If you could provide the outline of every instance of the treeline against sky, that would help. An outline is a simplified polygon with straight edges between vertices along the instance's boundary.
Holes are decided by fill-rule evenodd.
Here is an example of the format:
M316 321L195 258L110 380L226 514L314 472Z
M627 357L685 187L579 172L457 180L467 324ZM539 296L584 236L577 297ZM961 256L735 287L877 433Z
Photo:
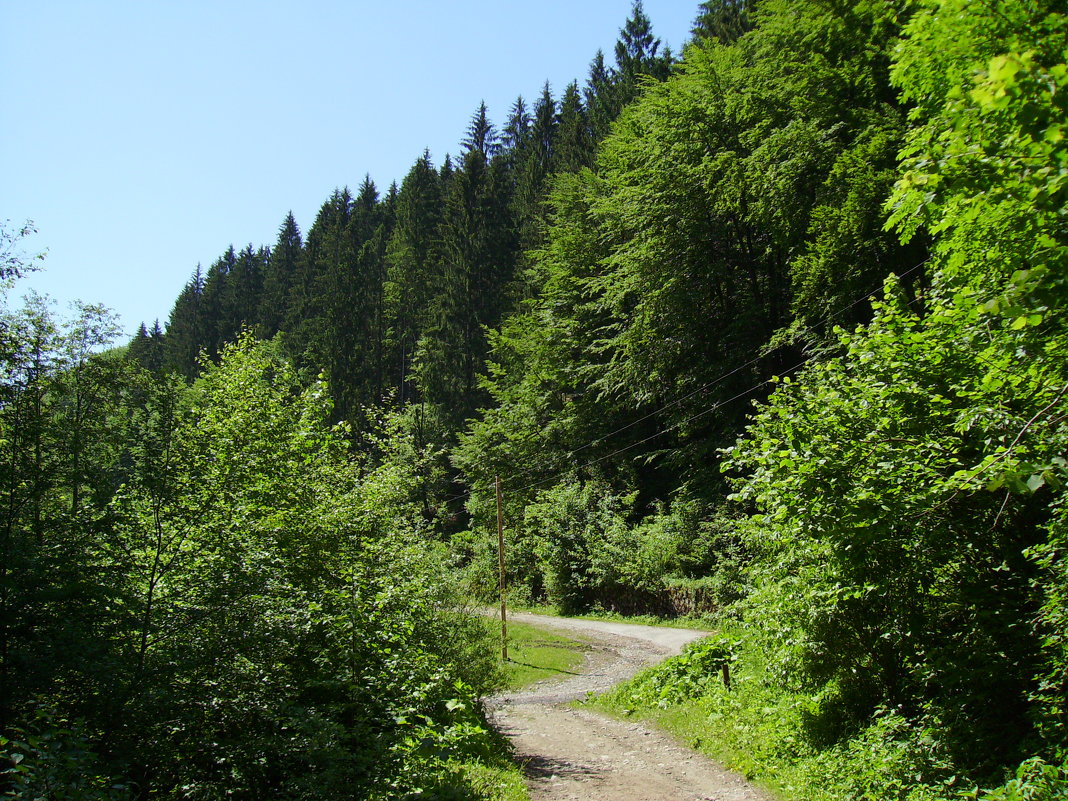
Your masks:
M228 252L182 292L165 329L141 330L125 359L159 380L211 380L227 342L259 337L295 384L331 394L320 415L353 433L347 444L383 482L365 498L403 507L416 538L477 596L491 597L496 581L494 478L503 480L513 598L575 612L598 608L658 611L683 602L712 610L741 640L735 657L761 667L722 708L744 714L745 698L761 697L747 731L774 730L754 772L789 763L810 765L809 782L793 789L810 798L1052 798L1068 784L1068 622L1064 485L1068 439L1066 295L1068 150L1065 145L1068 14L1053 0L709 0L698 7L693 39L680 58L663 51L638 3L622 29L611 66L598 54L584 83L515 103L498 129L479 106L456 159L420 156L399 187L335 191L304 236L288 216L273 247ZM713 683L680 674L660 697L714 704Z
M305 237L290 213L283 222L274 247L231 248L204 272L198 269L177 300L165 329L142 330L132 344L133 354L145 364L194 376L200 350L213 354L246 327L262 339L279 335L285 352L312 375L327 370L339 419L359 419L365 406L421 400L447 411L454 429L489 400L476 384L488 352L485 329L497 326L521 289L525 252L540 242L548 176L592 167L596 144L645 79L666 79L674 59L652 34L649 20L638 4L621 32L612 67L597 53L584 87L573 81L555 98L548 83L534 101L518 97L498 130L483 103L476 109L455 160L448 155L436 166L428 152L420 155L403 181L383 193L367 178L355 192L339 189L323 204Z
M469 613L438 526L453 512L452 530L462 526L461 504L444 505L430 488L457 480L438 449L489 396L476 385L488 350L485 327L500 322L521 264L520 249L533 241L547 175L593 163L594 142L651 69L666 78L672 58L661 53L638 5L622 33L615 68L596 61L589 95L572 85L558 103L547 90L529 110L517 100L509 125L498 136L483 106L476 112L456 164L419 158L401 187L381 198L372 184L333 193L305 238L288 215L275 247L229 252L185 288L164 331L142 331L127 348L107 349L118 333L113 315L102 307L80 306L71 320L58 318L47 299L34 295L12 310L6 300L14 281L37 261L23 254L33 229L0 228L0 489L0 795L19 798L127 799L492 797L519 776L486 723L478 700L498 686L499 667L484 624ZM452 413L430 427L382 417L413 399Z

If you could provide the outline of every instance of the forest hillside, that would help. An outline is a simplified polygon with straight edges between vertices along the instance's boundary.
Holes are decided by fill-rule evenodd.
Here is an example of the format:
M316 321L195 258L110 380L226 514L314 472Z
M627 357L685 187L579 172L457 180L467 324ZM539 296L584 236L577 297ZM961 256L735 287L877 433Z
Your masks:
M243 798L400 797L471 778L441 760L483 748L476 698L498 679L463 602L493 598L497 580L495 479L503 485L512 601L561 610L714 616L724 638L705 658L673 663L635 688L633 704L703 704L705 727L730 718L749 731L756 776L802 765L791 792L807 799L1055 798L1068 790L1068 530L1063 491L1068 465L1068 145L1068 14L1053 0L708 0L696 8L692 40L679 55L664 50L637 1L610 57L596 53L585 80L514 103L499 123L479 104L454 156L419 154L399 184L334 190L306 233L287 215L273 244L232 248L188 281L164 326L143 327L126 349L100 352L115 332L103 308L57 322L40 299L5 315L2 336L3 613L0 617L0 724L13 765L99 776L79 797ZM725 660L749 677L728 699L712 681ZM5 278L27 268L15 234L5 242Z

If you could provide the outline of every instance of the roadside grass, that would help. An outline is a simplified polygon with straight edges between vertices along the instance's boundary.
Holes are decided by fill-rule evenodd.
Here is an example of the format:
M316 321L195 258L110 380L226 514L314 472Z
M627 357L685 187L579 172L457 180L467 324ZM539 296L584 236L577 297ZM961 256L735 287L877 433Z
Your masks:
M575 673L584 660L584 653L588 647L587 643L579 639L548 630L532 624L508 621L508 661L502 666L505 677L505 685L508 690L517 690L546 678L561 677ZM492 625L499 631L499 621L493 621Z
M698 655L711 641L703 640L684 649L683 654L652 667L603 694L584 701L584 705L611 716L649 722L673 735L679 742L720 762L783 801L829 801L842 797L824 792L812 774L814 751L805 747L800 734L804 698L773 689L765 679L765 666L756 652L741 645L732 665L731 690L725 689L719 670L703 663Z
M840 729L834 716L833 698L786 690L769 680L765 655L739 631L723 637L698 641L676 655L602 694L581 703L611 716L648 721L674 735L680 742L721 762L784 801L847 801L853 799L878 799L882 801L941 801L945 799L985 798L1053 800L1061 795L997 795L997 791L978 791L975 781L957 773L929 731L891 710L856 728ZM719 674L717 643L729 643L727 654L731 668L731 689L726 688Z
M506 738L492 729L479 737L480 753L457 757L447 761L439 774L437 784L426 789L426 797L470 801L530 801L523 773ZM584 653L588 646L584 641L546 630L535 625L508 621L508 646L509 660L500 665L505 690L517 690L546 678L567 675L576 671L584 659ZM498 635L488 639L500 659L499 620L485 619L486 627Z
M550 605L515 605L508 607L516 611L589 620L595 620L674 628L678 628L703 631L714 631L717 626L711 617L700 616L688 617L663 617L652 615L639 615L629 616L614 612L602 610L591 611L580 615L561 615L557 609Z
M783 801L829 801L832 797L817 791L806 780L805 774L781 754L774 754L782 745L767 725L780 710L774 705L762 707L758 716L751 715L756 699L747 698L743 703L747 708L744 712L737 708L725 712L724 706L736 706L725 699L725 690L713 690L720 698L699 697L668 701L646 697L633 685L645 675L641 675L605 694L578 703L607 715L621 719L640 720L665 730L679 742L714 759ZM738 677L734 679L737 692Z
M491 732L490 754L477 758L457 759L451 760L446 764L441 781L436 787L430 788L426 797L467 801L530 801L523 773L516 763L511 749L505 738L497 732Z

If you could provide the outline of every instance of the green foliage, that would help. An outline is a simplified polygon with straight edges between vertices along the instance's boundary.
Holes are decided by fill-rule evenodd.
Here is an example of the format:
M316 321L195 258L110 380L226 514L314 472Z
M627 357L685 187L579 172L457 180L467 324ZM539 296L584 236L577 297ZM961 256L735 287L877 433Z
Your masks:
M887 87L888 52L897 29L897 11L887 3L863 3L847 10L822 3L762 3L759 26L727 47L707 39L692 46L673 74L626 108L600 147L594 170L556 176L552 183L547 231L524 278L533 292L490 338L492 353L484 385L495 401L462 439L454 459L472 486L481 486L498 473L511 485L507 494L516 511L534 500L529 488L560 481L577 463L580 480L605 480L617 495L638 489L642 514L656 500L665 503L684 486L706 500L721 495L716 449L734 440L746 421L741 396L763 394L761 379L801 358L788 346L759 355L773 333L793 322L795 328L779 342L826 340L826 322L863 320L868 311L854 301L896 267L903 273L922 260L922 246L903 247L882 229L882 205L890 191L905 122ZM637 6L630 34L637 47L646 40ZM476 501L471 510L477 520L486 519Z
M133 790L129 785L115 782L108 778L97 755L93 752L82 722L70 722L60 719L54 710L46 706L38 706L33 709L33 718L26 729L11 726L7 736L0 735L0 788L5 798L26 799L48 799L52 801L126 801L135 797Z
M125 798L125 784L158 797L241 798L396 797L444 774L444 761L498 762L476 700L495 685L499 673L483 644L485 629L460 608L439 552L423 540L420 463L406 464L414 446L397 433L376 464L351 459L345 426L329 426L330 392L321 381L306 387L291 364L248 335L222 350L218 364L204 358L199 379L188 390L173 376L140 370L129 361L89 355L106 334L106 325L87 311L64 331L39 303L7 325L3 456L8 524L3 533L2 705L5 760L16 797ZM415 746L431 738L437 751Z
M293 369L247 338L225 350L219 365L206 364L190 394L167 456L168 484L131 486L118 502L126 548L144 582L130 588L136 658L128 681L138 690L128 712L138 741L125 747L157 754L154 783L258 797L279 791L316 796L326 787L419 781L405 719L447 738L462 728L447 700L459 696L469 706L475 690L493 673L467 644L483 634L447 608L447 595L433 558L412 537L410 503L388 502L400 481L387 463L362 479L346 455L342 431L322 426L329 412L328 394L321 384L303 390ZM150 690L163 685L172 688L164 698Z
M520 689L543 679L558 678L574 671L583 661L587 644L568 636L531 624L509 620L507 625L508 639L508 661L502 664L507 688L513 690ZM486 621L493 633L498 636L494 645L499 645L499 620Z
M598 591L611 589L621 583L623 578L618 571L621 556L629 550L629 530L624 517L629 500L609 494L604 486L594 485L565 484L539 493L538 500L525 509L524 528L533 535L533 548L545 587L546 598L566 615L589 608L597 599Z
M10 219L5 219L0 226L0 281L5 293L10 287L13 280L35 270L38 266L31 262L42 261L45 256L44 252L27 257L22 249L22 240L37 232L32 221L28 220L20 226L12 226Z
M899 270L914 266L880 234L877 207L887 196L888 228L922 249L931 243L930 285L890 280L869 324L824 340L824 359L781 381L727 456L739 503L752 514L732 523L744 590L736 598L748 660L735 694L712 689L708 670L670 664L617 697L619 704L660 708L692 731L752 752L738 763L758 774L778 773L810 797L856 798L1057 797L1065 742L1065 635L1064 504L1067 374L1063 276L1068 243L1064 221L1064 11L1053 3L972 4L949 0L920 4L910 19L876 3L835 10L761 3L754 28L731 46L690 51L683 75L707 63L729 82L731 60L747 53L745 88L760 86L761 107L740 91L715 110L758 110L736 141L758 136L754 150L732 149L747 186L769 180L775 207L753 228L781 243L804 231L790 264L794 304L812 309L848 284L843 300L877 273L856 273L896 252ZM615 378L620 389L663 382L656 363L691 364L640 333L669 301L670 282L637 283L641 271L617 269L612 287L628 319L613 327L636 375ZM822 89L799 93L786 118L777 117L775 71L796 55L790 44L804 30L820 30L819 56L791 71L793 88L817 80ZM871 21L872 40L906 20L902 41L884 40L871 60L843 60L838 49L854 16ZM647 150L630 181L640 207L625 218L627 225L686 192L656 194L655 154ZM613 227L602 217L601 230L627 242L611 265L641 265L638 243L653 226ZM894 49L893 78L913 108L907 130L887 89L885 56ZM638 109L653 106L654 92L623 118L638 143L659 131ZM875 103L842 107L834 93L848 74L854 91ZM814 175L822 175L829 202L801 205ZM1018 777L996 791L967 790L1003 781L1003 768L1020 764ZM826 134L830 122L855 135L847 147ZM728 173L684 186L735 187ZM892 152L903 142L903 165L896 183ZM602 383L627 361L618 357L595 380ZM793 332L815 316L799 306ZM663 243L687 218L676 212ZM671 250L657 240L649 262ZM774 48L779 62L751 58ZM804 187L779 178L807 177Z
M686 700L695 699L715 690L715 684L721 681L721 673L725 668L729 671L735 660L736 642L729 637L717 636L696 641L685 646L681 654L669 658L653 669L642 673L623 688L614 691L610 696L618 703L626 703L628 709L643 706L663 708Z
M1042 540L1044 496L1015 496L1002 487L1005 482L1025 488L1010 464L1017 458L1038 464L1057 458L1059 435L1034 416L1058 396L1044 371L1032 371L1033 360L1011 350L978 319L976 305L938 305L927 318L919 318L890 298L870 328L846 339L847 355L809 368L794 382L786 380L735 450L733 466L750 474L739 494L761 511L746 527L749 542L760 554L760 588L750 601L753 626L780 655L775 667L781 680L801 689L835 683L852 715L867 716L877 705L906 706L936 717L979 760L997 751L1004 726L1025 726L1028 689L1037 667L1038 643L1026 626L1040 603L1026 549ZM984 700L993 694L1006 700L994 711Z
M1068 417L1066 12L1056 2L726 0L703 3L683 62L662 51L639 1L620 33L614 68L597 54L586 87L516 104L498 144L484 104L474 116L461 161L434 169L425 153L398 191L334 192L304 240L287 217L275 251L233 248L181 292L164 336L142 329L123 360L92 355L112 334L106 313L87 307L63 325L39 298L0 321L0 551L0 723L31 729L35 696L56 713L38 726L53 739L8 738L18 776L86 776L83 793L106 798L109 771L165 797L454 797L483 793L500 757L474 700L497 680L481 627L458 609L451 565L485 596L496 583L494 477L503 477L512 594L573 611L657 603L673 592L711 600L739 635L698 645L615 694L613 703L676 721L695 742L718 742L747 773L779 776L801 796L816 798L1054 797L1063 791L1068 728L1068 506ZM16 236L0 233L0 281L20 273ZM268 347L239 332L256 327L279 338ZM188 391L159 367L197 380ZM717 674L729 666L736 681L727 692Z
M661 724L695 748L702 750L755 780L775 786L784 796L804 801L839 799L895 799L921 801L956 797L957 790L967 784L952 774L936 732L917 730L902 714L885 709L868 724L839 743L814 743L814 727L820 726L822 696L789 692L766 677L764 657L755 642L733 633L693 643L682 655L667 660L614 689L596 703L612 713L649 718ZM719 675L723 663L731 665L731 685L728 690Z
M1068 766L1051 764L1038 757L1033 757L1021 763L1014 777L1002 786L994 789L980 790L973 793L962 794L962 798L984 799L986 801L1048 801L1065 797L1068 792Z
M713 37L723 44L730 44L753 28L752 17L757 5L757 0L705 0L699 4L699 12L693 24L692 33L694 39Z
M1051 554L1059 548L1065 440L1065 336L1061 280L1066 243L1057 167L1064 157L1056 128L1063 115L1057 84L1063 53L1063 16L1040 4L1018 3L995 11L991 6L947 2L929 4L910 22L897 53L896 79L917 106L889 221L906 239L922 228L935 239L934 287L912 300L891 282L870 326L839 335L844 353L784 380L732 453L732 467L748 476L738 483L739 497L757 510L741 531L757 558L746 620L752 634L771 653L770 674L782 687L820 696L820 735L851 748L892 716L900 719L903 754L917 737L933 736L946 763L978 777L1035 753L1063 749L1063 652L1063 573Z

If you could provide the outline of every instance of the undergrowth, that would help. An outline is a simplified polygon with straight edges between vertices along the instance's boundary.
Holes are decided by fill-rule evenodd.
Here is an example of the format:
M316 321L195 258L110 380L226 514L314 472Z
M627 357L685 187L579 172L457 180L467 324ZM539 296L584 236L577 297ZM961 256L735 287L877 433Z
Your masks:
M740 638L720 635L692 643L678 656L669 659L588 703L613 715L638 717L660 724L690 746L721 761L785 799L807 801L1049 801L1068 799L1068 765L1035 757L1023 762L1013 776L969 777L952 764L934 723L906 716L901 710L881 709L864 724L848 726L833 717L837 699L832 688L818 695L787 691L768 680L760 651ZM730 672L730 690L724 685L722 668L726 663Z

